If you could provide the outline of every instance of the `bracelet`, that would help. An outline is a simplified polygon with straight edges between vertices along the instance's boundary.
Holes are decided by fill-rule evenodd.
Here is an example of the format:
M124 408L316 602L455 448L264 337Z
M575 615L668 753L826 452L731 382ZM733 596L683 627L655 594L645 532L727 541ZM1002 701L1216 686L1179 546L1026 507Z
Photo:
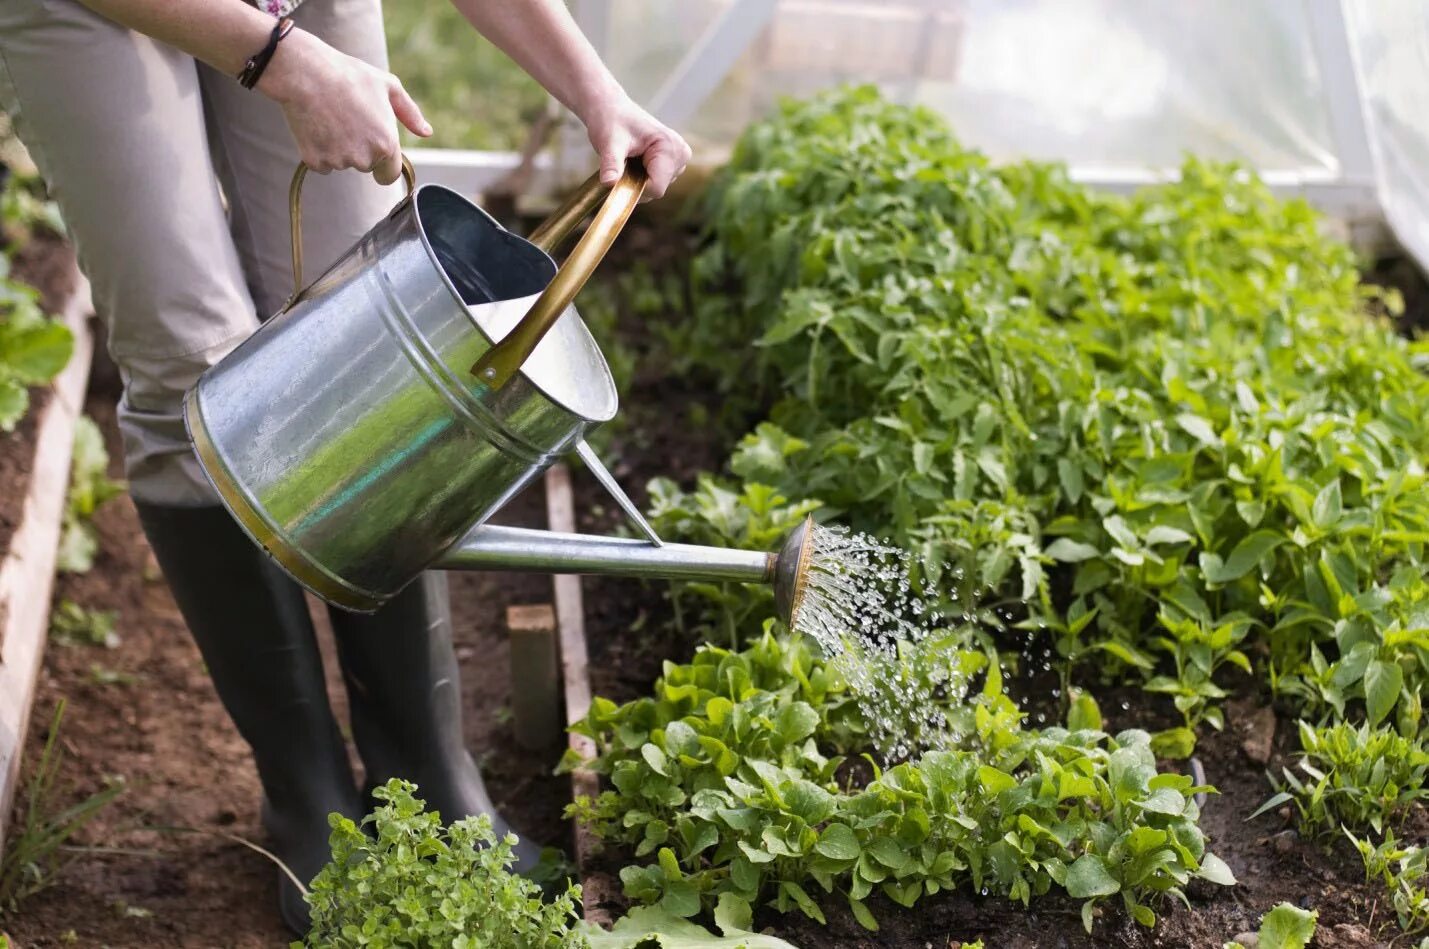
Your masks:
M296 26L290 17L283 17L278 20L271 33L268 42L262 50L247 60L244 68L237 76L238 82L246 89L253 89L259 80L275 53L279 43Z

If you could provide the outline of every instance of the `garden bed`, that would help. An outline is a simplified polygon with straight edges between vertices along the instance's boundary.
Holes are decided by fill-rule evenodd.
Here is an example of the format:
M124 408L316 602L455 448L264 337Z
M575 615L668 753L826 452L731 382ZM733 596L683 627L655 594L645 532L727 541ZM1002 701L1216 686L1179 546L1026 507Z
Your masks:
M37 288L42 311L55 314L58 327L31 311L46 327L39 332L58 334L66 348L53 347L53 336L30 336L11 328L10 345L19 348L19 359L28 362L26 371L37 371L39 363L26 355L25 342L46 339L48 370L26 381L50 378L49 384L29 386L26 410L12 434L0 440L0 544L0 842L4 837L7 811L15 791L21 746L28 725L35 678L44 644L49 589L52 582L76 421L83 396L92 343L87 327L88 295L68 245L47 233L30 240L9 259L13 281ZM7 310L7 319L17 319L18 308Z
M1207 782L1218 789L1203 805L1200 821L1209 849L1225 860L1239 882L1232 888L1195 882L1188 888L1189 908L1169 899L1156 906L1161 917L1153 930L1138 925L1110 903L1090 936L1082 930L1079 901L1056 895L1032 899L1030 907L995 896L961 890L923 897L911 911L876 893L867 902L882 927L873 934L858 923L841 898L819 899L827 926L795 912L756 911L755 927L803 947L942 947L982 938L989 947L1021 949L1051 946L1216 947L1256 928L1263 914L1284 901L1319 913L1315 946L1357 948L1389 944L1400 932L1381 883L1366 881L1359 856L1340 838L1326 846L1301 838L1283 810L1246 820L1273 793L1266 776L1294 764L1297 747L1293 713L1279 712L1248 677L1239 682L1223 733L1205 729L1196 752ZM606 460L642 507L647 507L646 481L655 476L673 477L688 486L697 472L718 470L726 459L711 421L725 409L712 384L667 375L666 360L644 358L652 351L651 319L691 320L689 312L669 312L657 317L632 311L629 288L617 300L619 315L613 336L636 367L622 395L623 422L611 437ZM593 694L621 703L646 696L665 663L689 661L699 641L672 631L673 612L666 584L593 577L585 581L585 610ZM1095 691L1106 719L1105 730L1170 728L1180 723L1164 697L1131 686ZM612 275L653 264L657 281L664 267L681 274L680 249L694 247L693 235L639 230L626 235L606 269ZM650 864L621 845L608 845L585 869L584 881L612 917L628 909L617 874L623 866ZM577 473L575 484L584 531L620 530L621 516L605 501L601 489ZM1030 716L1059 714L1048 696L1056 681L1010 682ZM1161 769L1190 773L1189 762L1162 760Z

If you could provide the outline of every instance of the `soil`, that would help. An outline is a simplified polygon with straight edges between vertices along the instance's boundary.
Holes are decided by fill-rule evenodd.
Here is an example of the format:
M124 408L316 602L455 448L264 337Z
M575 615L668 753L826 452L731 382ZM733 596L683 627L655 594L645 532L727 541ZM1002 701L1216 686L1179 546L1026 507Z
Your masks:
M0 495L0 550L7 550L14 531L18 529L27 495L39 418L53 391L47 386L37 386L29 389L30 409L14 430L0 438ZM73 256L67 245L51 235L41 234L31 239L15 255L12 261L11 277L40 290L42 305L47 313L56 313L63 306L74 286Z

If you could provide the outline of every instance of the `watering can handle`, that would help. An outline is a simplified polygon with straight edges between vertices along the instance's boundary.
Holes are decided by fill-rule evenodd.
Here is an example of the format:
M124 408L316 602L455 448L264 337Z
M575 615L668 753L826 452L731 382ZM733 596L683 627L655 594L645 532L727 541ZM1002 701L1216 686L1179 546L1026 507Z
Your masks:
M294 289L283 309L291 305L303 288L303 264L301 210L301 196L302 186L309 169L305 163L299 162L290 184L289 203L291 238L291 255L294 280ZM404 153L401 157L401 173L409 197L415 189L415 171Z
M548 331L567 309L611 246L640 199L647 181L645 169L638 159L630 158L619 181L606 192L594 174L559 208L529 236L530 242L549 253L599 204L591 224L523 319L498 343L484 353L470 369L480 382L492 389L500 389L514 376Z

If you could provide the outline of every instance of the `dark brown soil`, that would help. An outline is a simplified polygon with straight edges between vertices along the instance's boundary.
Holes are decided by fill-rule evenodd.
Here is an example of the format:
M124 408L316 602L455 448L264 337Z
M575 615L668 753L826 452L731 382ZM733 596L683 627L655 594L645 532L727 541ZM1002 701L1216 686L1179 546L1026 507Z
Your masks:
M0 435L0 551L8 549L9 542L21 519L34 457L38 418L53 393L49 387L39 386L30 388L30 409L13 432ZM73 289L73 256L67 245L53 236L41 234L30 240L13 258L11 276L40 290L42 304L47 313L57 313Z
M106 775L123 775L130 789L83 833L81 843L124 852L78 852L56 886L34 898L3 925L19 946L204 947L284 946L290 938L275 911L276 869L261 856L237 843L213 835L158 832L144 828L178 826L219 830L262 843L257 811L259 788L247 749L225 716L166 587L157 572L127 496L107 504L95 519L101 538L100 558L89 575L59 577L56 596L96 609L119 611L117 649L51 646L48 650L26 751L27 772L38 756L56 701L68 699L60 742L65 751L60 804L69 804L100 788ZM517 750L507 714L510 690L503 610L512 603L550 602L550 580L536 576L452 574L452 592L467 713L465 727L469 745L484 766L492 796L517 827L541 842L566 847L569 827L560 817L569 796L567 780L550 775L559 751L539 755ZM119 453L113 413L114 392L92 393L87 408L105 430L116 477ZM537 489L515 504L506 520L535 525L543 522L542 494ZM329 687L343 718L340 680L330 666Z

